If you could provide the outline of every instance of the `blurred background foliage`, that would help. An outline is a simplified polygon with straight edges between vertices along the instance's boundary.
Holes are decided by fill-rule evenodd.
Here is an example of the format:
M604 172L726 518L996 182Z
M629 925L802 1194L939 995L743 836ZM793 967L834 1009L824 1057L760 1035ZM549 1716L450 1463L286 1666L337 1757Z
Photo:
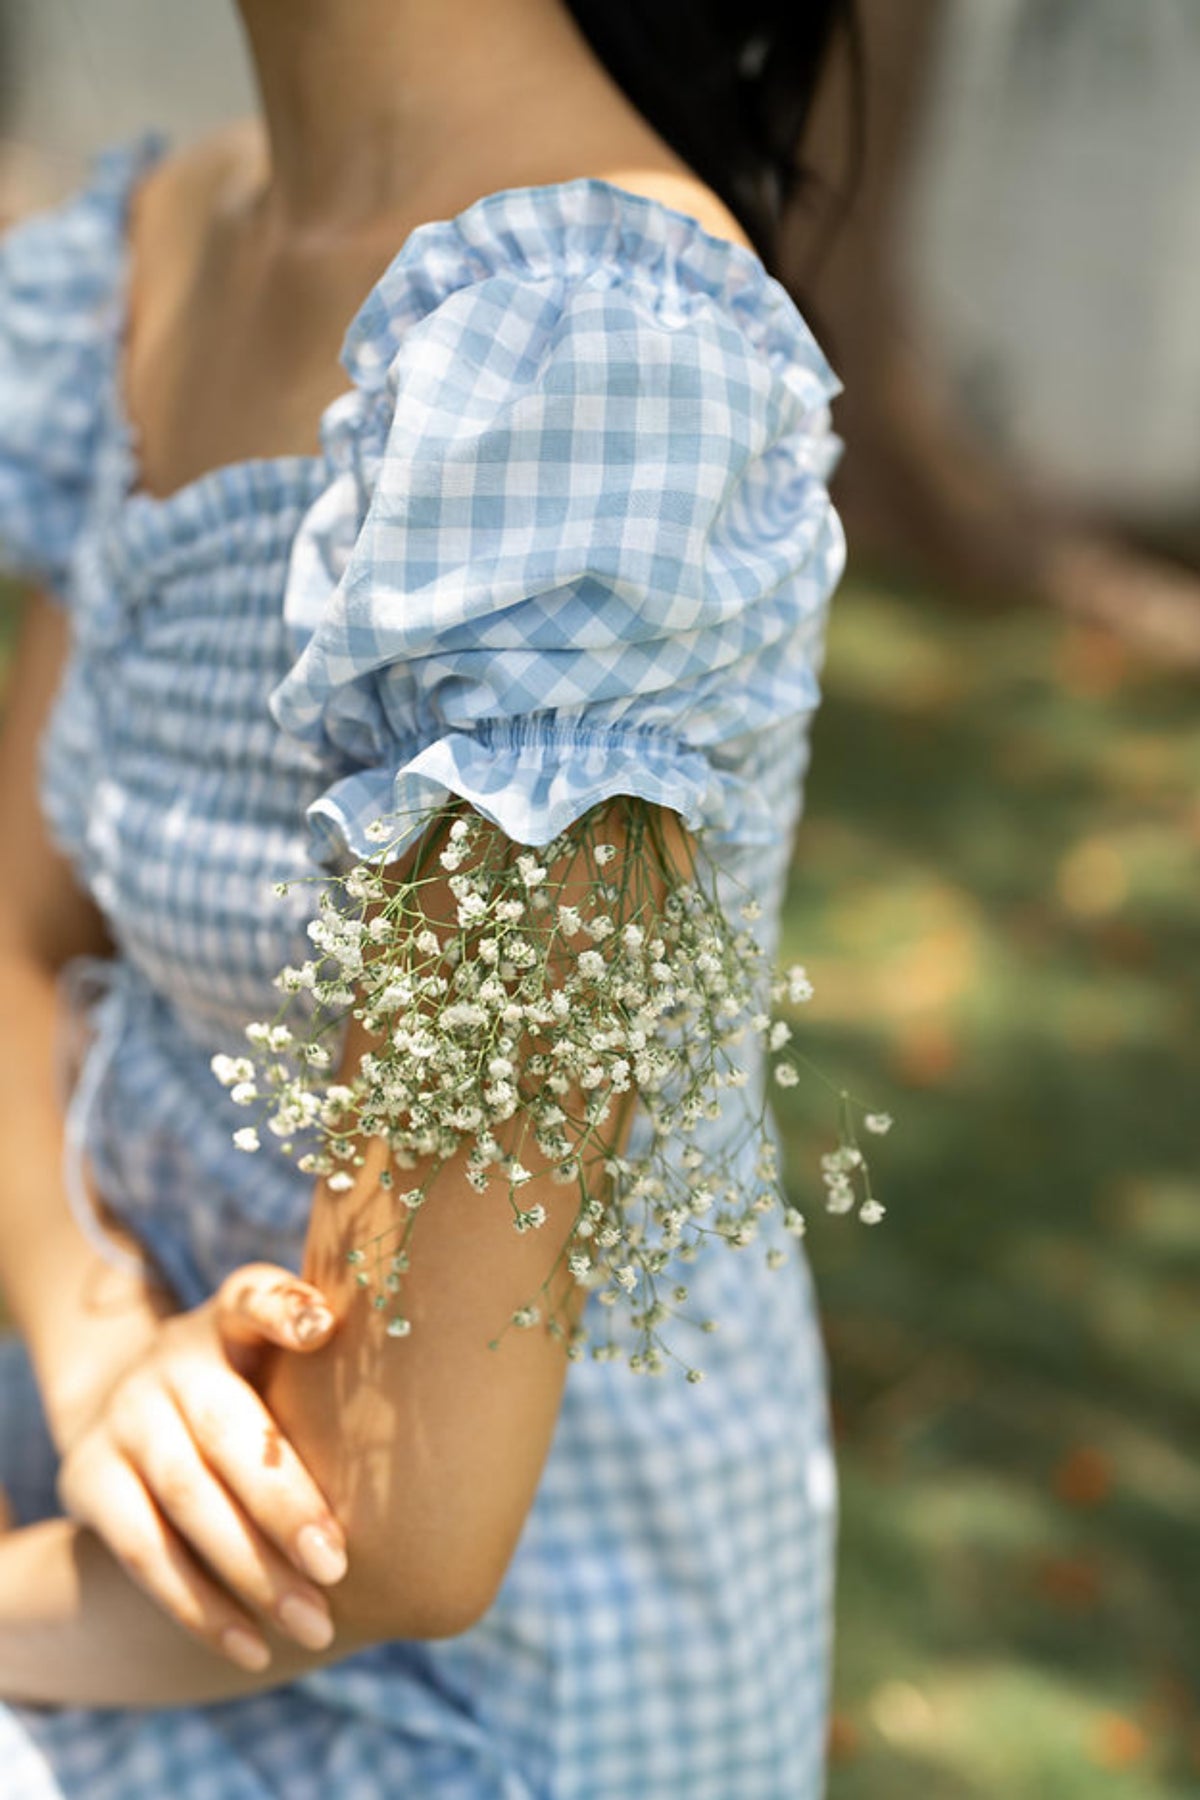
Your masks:
M813 1160L831 1125L827 1104L810 1085L785 1096L792 1180L806 1205L832 1364L843 1495L838 1664L831 1800L1157 1800L1200 1793L1200 1459L1200 1176L1198 1172L1200 733L1193 680L1154 671L1101 632L1030 611L978 615L927 591L859 577L839 596L787 920L787 950L808 962L817 992L807 1016L813 1052L828 1073L897 1116L872 1158L889 1217L873 1232L820 1217Z

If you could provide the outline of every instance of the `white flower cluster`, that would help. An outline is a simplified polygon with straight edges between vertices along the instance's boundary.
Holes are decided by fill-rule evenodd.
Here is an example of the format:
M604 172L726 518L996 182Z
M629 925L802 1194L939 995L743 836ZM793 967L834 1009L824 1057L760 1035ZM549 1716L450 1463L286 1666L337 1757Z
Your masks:
M694 865L683 870L654 808L626 799L597 809L568 834L537 852L519 851L476 815L442 811L402 876L387 867L396 832L385 820L371 830L381 856L327 885L310 928L314 958L282 972L277 985L316 1010L305 1034L279 1020L247 1028L253 1057L216 1057L213 1070L239 1106L259 1106L265 1128L335 1193L352 1190L367 1141L382 1138L392 1153L382 1183L396 1202L396 1228L350 1255L394 1337L409 1334L402 1299L414 1228L437 1171L461 1149L472 1188L504 1191L517 1232L539 1231L547 1222L545 1205L523 1203L533 1163L574 1191L574 1218L565 1242L548 1247L546 1280L509 1323L520 1329L542 1323L567 1338L570 1356L619 1357L613 1334L594 1342L580 1325L565 1327L550 1297L568 1275L604 1307L631 1310L634 1371L657 1373L671 1356L661 1331L689 1302L680 1270L710 1237L740 1249L756 1242L764 1214L782 1206L788 1231L803 1234L804 1217L784 1199L763 1101L750 1072L764 1051L781 1086L797 1082L789 1023L771 1015L774 1005L804 1003L813 993L803 968L773 973L751 929L759 905L748 899L734 925ZM873 1223L882 1217L854 1131L850 1096L842 1093L840 1147L823 1160L829 1208ZM736 1179L700 1143L736 1093L753 1138L753 1180ZM329 1082L331 1052L322 1041L352 1010L374 1041L350 1083ZM644 1154L626 1151L628 1112L635 1100L648 1116ZM259 1149L258 1129L250 1125L234 1134L240 1149ZM622 853L604 834L613 830L618 803ZM891 1120L872 1113L865 1128L885 1131Z

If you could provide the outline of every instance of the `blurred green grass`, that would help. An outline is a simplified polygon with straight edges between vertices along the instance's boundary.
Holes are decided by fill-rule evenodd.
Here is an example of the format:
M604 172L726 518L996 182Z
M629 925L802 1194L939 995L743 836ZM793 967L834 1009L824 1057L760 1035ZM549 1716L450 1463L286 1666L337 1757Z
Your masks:
M872 1159L889 1218L873 1231L814 1215L809 1233L832 1360L843 1501L833 1800L1154 1800L1200 1794L1200 1429L1200 899L1200 718L1193 684L1150 670L1099 634L1029 611L980 616L930 594L857 580L837 600L814 761L786 919L787 952L806 960L816 985L807 1048L826 1071L898 1118ZM818 1088L785 1095L791 1181L812 1216L820 1210L813 1164L832 1117Z
M833 1120L821 1090L805 1084L782 1098L792 1181L812 1216L810 1238L832 1359L843 1498L836 1709L830 1800L1169 1800L1200 1793L1200 1456L1200 1032L1196 1031L1200 972L1200 722L1193 685L1150 670L1102 636L1029 611L979 616L929 593L857 579L839 596L786 924L787 953L807 961L817 986L807 1047L827 1072L898 1117L873 1159L890 1216L874 1231L819 1216L815 1162ZM0 658L11 639L12 608L0 605Z

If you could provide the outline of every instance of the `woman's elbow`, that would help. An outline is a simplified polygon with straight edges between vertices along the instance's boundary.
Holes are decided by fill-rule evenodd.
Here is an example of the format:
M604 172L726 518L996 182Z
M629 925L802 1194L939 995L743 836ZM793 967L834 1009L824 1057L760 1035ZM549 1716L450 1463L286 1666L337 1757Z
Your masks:
M506 1534L503 1541L489 1528L471 1532L469 1539L451 1532L436 1533L423 1541L409 1536L400 1520L391 1541L383 1544L355 1531L352 1519L346 1525L349 1567L346 1577L330 1595L338 1631L364 1646L398 1639L429 1640L455 1637L471 1629L489 1611L501 1587L515 1544L515 1534Z
M274 1416L321 1488L346 1537L348 1571L330 1595L336 1624L363 1643L455 1637L472 1627L487 1613L499 1591L532 1507L558 1415L567 1363L557 1342L538 1343L530 1334L498 1354L487 1347L477 1298L451 1315L453 1330L430 1305L429 1332L402 1361L385 1362L390 1346L379 1347L367 1331L371 1318L352 1312L332 1345L306 1359L281 1358L265 1396Z

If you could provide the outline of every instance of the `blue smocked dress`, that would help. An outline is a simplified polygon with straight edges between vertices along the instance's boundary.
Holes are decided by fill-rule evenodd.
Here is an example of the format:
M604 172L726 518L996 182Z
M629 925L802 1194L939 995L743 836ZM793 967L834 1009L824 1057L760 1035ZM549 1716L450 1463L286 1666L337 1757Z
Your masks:
M107 1202L149 1249L185 1304L198 1303L240 1261L263 1257L299 1266L310 1202L310 1181L269 1148L249 1159L230 1147L238 1115L208 1065L276 1004L273 976L304 953L312 887L277 898L273 885L368 848L364 829L380 813L461 795L517 840L541 844L606 795L637 794L676 810L707 837L725 879L757 893L772 937L802 785L828 599L842 565L842 536L826 492L833 376L791 301L754 258L673 211L595 180L499 194L412 235L352 322L342 356L351 387L324 415L321 453L222 466L162 500L143 493L120 393L130 191L159 148L149 143L102 157L86 192L11 234L0 252L0 526L8 565L41 580L69 609L72 651L42 752L48 824L111 926L118 958L75 974L90 1038L70 1103L66 1178L76 1194L85 1158ZM155 1712L0 1709L0 1785L6 1800L329 1800L814 1800L822 1785L834 1500L820 1347L803 1259L770 1273L760 1249L782 1238L771 1225L754 1251L704 1254L688 1273L698 1311L723 1321L704 1347L705 1385L638 1379L620 1365L573 1365L543 1481L500 1595L481 1624L449 1642L391 1642L250 1701ZM0 1473L26 1519L52 1510L52 1465L24 1364L10 1345L0 1385Z

